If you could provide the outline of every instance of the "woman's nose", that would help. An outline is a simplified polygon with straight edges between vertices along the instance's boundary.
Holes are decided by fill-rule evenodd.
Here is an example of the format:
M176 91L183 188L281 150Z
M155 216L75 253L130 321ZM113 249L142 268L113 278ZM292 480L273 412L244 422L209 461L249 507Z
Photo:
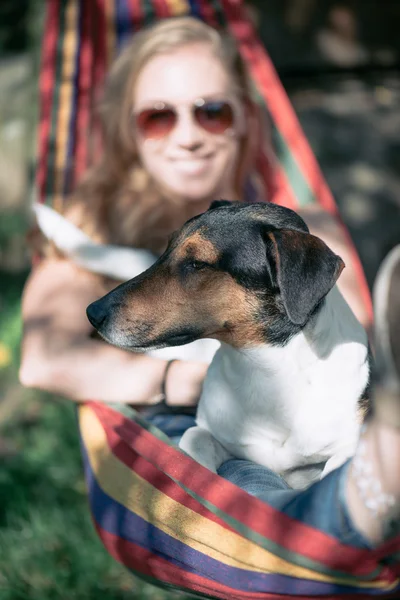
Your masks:
M174 131L174 141L182 147L187 149L194 150L202 145L204 136L202 130L196 122L192 114L186 114L180 115Z

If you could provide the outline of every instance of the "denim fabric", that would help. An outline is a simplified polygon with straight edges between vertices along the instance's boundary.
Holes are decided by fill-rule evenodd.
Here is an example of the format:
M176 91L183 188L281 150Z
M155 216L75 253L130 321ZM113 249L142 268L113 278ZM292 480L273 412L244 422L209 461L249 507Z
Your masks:
M218 474L252 495L267 503L274 508L291 517L333 536L342 543L360 548L368 548L373 547L355 527L348 512L345 499L345 484L350 461L304 490L294 490L278 475L271 470L255 463L240 459L230 459L219 468ZM177 444L186 429L195 425L195 416L180 414L155 414L147 420L160 429Z
M181 414L177 415L157 414L150 418L145 415L145 418L169 437L176 443L178 443L183 434L187 429L196 425L194 416Z
M225 462L218 470L218 474L281 512L306 524L314 527L334 537L343 543L360 548L368 548L372 547L368 540L363 537L353 524L347 509L345 498L345 484L350 461L304 490L292 490L281 477L269 469L246 460L232 459Z

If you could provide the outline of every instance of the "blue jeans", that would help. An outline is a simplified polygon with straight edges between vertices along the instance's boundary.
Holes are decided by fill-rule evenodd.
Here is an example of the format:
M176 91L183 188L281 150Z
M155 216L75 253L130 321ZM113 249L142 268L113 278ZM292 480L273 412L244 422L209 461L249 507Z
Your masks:
M334 537L343 543L360 548L372 548L371 544L356 528L348 512L345 497L345 485L350 461L329 474L320 481L314 483L304 490L294 490L277 474L268 468L246 460L238 459L230 459L219 467L218 474L252 495L267 503L281 512L306 524L314 527ZM184 415L162 415L153 416L150 421L178 444L181 436L187 428L195 425L194 416Z
M345 485L350 461L330 473L321 480L314 483L304 490L295 490L289 487L281 477L269 469L246 460L236 459L230 459L223 464L218 471L219 475L283 513L334 537L343 543L360 548L371 548L372 544L358 531L353 523L348 511L345 499Z

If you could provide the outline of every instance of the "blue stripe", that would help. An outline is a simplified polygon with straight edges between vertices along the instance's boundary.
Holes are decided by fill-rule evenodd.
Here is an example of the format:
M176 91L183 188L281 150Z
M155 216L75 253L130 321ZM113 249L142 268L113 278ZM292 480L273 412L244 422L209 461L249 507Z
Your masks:
M103 492L96 480L91 469L86 451L82 442L82 452L92 514L94 519L101 529L105 531L142 547L190 573L196 574L239 591L284 594L290 594L294 596L308 596L351 593L381 595L386 592L379 590L338 585L331 583L300 579L274 573L258 573L226 565L192 548L168 535L129 510Z
M201 12L196 1L197 0L189 0L188 4L190 5L190 9L189 14L190 14L195 17L200 18L202 18Z
M115 17L116 39L116 44L117 52L119 53L124 45L129 41L133 33L133 24L131 15L130 10L128 4L126 0L115 0Z

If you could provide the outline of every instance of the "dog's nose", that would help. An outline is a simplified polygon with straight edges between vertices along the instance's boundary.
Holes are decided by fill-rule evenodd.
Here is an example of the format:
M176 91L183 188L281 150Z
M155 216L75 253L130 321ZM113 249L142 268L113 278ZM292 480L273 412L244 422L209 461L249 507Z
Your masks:
M97 329L99 329L106 319L107 314L104 303L100 300L97 300L89 305L86 310L87 317L91 324Z

